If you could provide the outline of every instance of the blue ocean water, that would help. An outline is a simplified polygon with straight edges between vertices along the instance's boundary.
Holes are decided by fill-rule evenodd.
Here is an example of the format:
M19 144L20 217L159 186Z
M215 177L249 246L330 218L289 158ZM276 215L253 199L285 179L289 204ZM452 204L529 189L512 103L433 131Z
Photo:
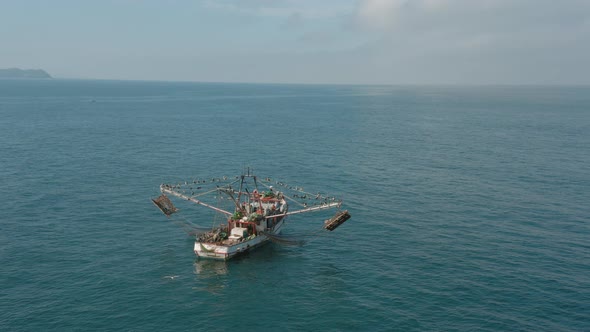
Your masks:
M0 80L0 195L3 203L0 226L0 331L120 330L125 331L283 331L590 331L590 87L487 86L483 87L278 85L101 81L83 80ZM325 232L300 248L273 244L228 263L195 259L192 239L155 209L149 199L158 195L159 184L190 179L240 174L244 166L252 166L258 175L274 177L312 192L325 191L343 198L352 218L332 233ZM288 222L286 235L322 225L322 216L309 215ZM211 217L197 214L191 222L210 226Z

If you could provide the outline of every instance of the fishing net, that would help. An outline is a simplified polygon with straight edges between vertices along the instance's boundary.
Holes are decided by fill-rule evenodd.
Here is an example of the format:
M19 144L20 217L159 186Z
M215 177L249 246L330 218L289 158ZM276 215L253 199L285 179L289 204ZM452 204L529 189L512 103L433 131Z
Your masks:
M325 224L324 228L330 231L332 231L343 223L351 217L348 211L344 209L344 211L337 212L331 219L325 221Z
M162 195L155 199L152 199L152 202L167 216L169 216L174 213L178 211L176 207L174 206L172 202L166 195L162 194Z
M305 241L298 238L278 235L272 234L267 232L261 231L260 233L269 238L272 242L284 245L297 246L301 246L306 243L305 242Z

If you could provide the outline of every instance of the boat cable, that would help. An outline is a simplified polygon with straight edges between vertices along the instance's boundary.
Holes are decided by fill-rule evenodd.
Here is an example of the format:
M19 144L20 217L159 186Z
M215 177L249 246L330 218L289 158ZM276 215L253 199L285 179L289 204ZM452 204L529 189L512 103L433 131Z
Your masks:
M330 196L325 196L320 193L315 194L304 191L303 188L295 186L295 187L289 185L280 181L274 181L274 182L269 178L265 179L262 180L269 183L273 183L275 184L284 187L289 190L298 192L304 194L304 198L309 199L322 200L326 202L331 201L333 202L338 201L342 201ZM262 183L262 185L269 189L272 187L266 184Z
M205 233L209 231L209 229L203 227L199 227L189 221L183 216L176 214L171 217L170 216L170 221L174 224L180 227L183 231L187 233L188 235L193 236L200 234Z
M220 189L217 187L213 189L202 193L190 195L190 197L197 197L212 193ZM180 184L177 186L179 187L178 189L186 194L187 189L188 190L192 190L192 187L186 188L186 189L181 187L184 185ZM239 178L238 180L234 180L233 182L228 183L222 187L228 187L235 183L239 181ZM188 186L188 184L185 184L185 186ZM170 189L174 189L176 188L172 188Z
M297 204L304 208L307 207L306 204L302 203L287 195L283 192L281 192L284 197ZM272 189L271 187L263 183L260 183L268 189Z

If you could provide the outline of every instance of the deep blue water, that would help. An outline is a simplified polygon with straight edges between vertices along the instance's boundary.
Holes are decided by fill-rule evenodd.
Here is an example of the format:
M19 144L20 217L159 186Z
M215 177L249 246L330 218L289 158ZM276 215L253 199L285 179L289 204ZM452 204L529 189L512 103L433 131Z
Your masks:
M50 80L0 80L0 195L3 209L0 219L0 331L122 330L135 331L235 330L240 331L590 331L590 87L467 87L272 85ZM254 167L255 173L342 197L353 217L333 233L323 233L301 248L271 244L243 258L229 263L195 260L191 239L153 207L148 198L157 197L159 184L195 178L238 175L246 165ZM310 215L290 222L284 233L302 231L324 219ZM196 216L193 222L210 226L210 215Z

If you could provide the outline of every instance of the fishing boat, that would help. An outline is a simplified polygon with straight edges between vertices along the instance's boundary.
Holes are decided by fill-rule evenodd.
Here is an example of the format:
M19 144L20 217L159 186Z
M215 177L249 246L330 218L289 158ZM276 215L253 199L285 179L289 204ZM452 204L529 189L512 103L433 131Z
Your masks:
M351 217L347 210L341 210L342 200L320 193L313 194L305 191L301 188L268 178L259 178L248 171L239 176L192 180L174 184L160 184L161 195L152 201L167 217L171 218L177 215L180 210L175 206L171 199L192 203L209 209L214 212L214 221L212 227L205 230L186 219L176 219L175 223L179 224L188 233L195 237L194 251L197 257L222 260L227 260L250 251L271 241L289 244L301 242L280 236L286 221L289 216L337 208L336 214L322 223L320 230L332 231ZM295 205L296 209L290 210L290 205Z

